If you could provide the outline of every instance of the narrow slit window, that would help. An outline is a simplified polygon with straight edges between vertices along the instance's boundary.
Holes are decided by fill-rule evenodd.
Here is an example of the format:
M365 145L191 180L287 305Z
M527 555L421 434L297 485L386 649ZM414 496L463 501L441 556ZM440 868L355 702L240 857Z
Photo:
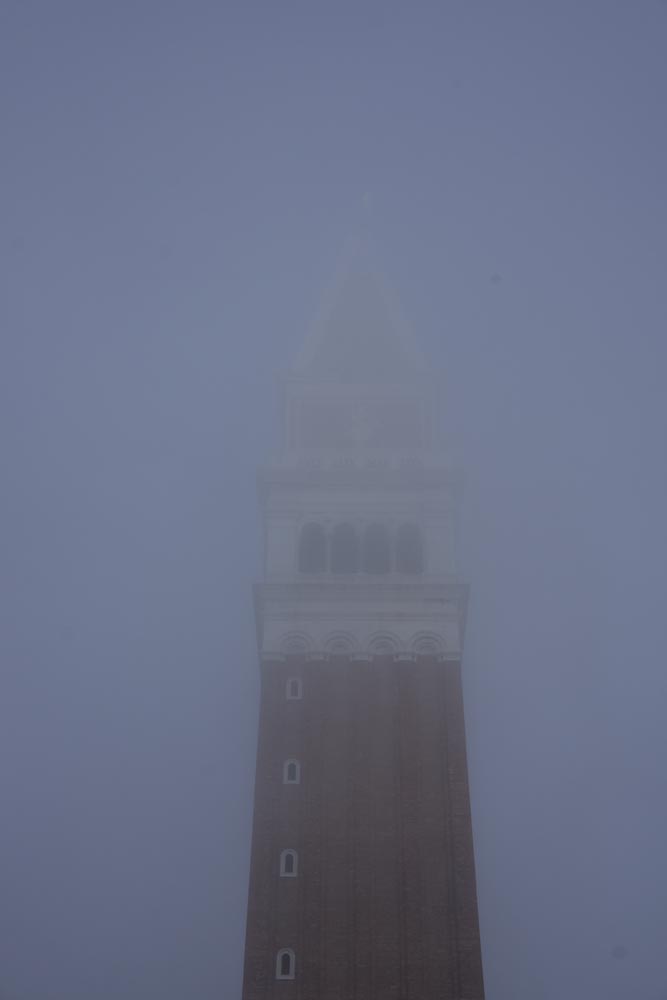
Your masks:
M296 877L298 874L298 855L296 851L292 849L286 849L281 852L280 861L280 877Z
M282 949L277 953L276 966L276 979L295 979L295 955L292 949Z
M284 762L283 777L283 783L288 784L299 784L301 775L300 763L294 759L290 759Z
M286 685L286 696L287 700L301 700L302 696L302 683L301 678L289 678Z

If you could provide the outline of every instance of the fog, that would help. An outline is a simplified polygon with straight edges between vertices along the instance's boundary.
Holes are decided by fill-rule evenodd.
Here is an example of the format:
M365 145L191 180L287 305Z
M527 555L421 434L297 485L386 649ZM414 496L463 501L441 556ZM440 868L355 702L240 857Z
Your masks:
M665 1000L667 996L667 791L665 363L667 5L659 0L312 4L5 2L0 11L1 219L2 566L0 712L0 996L1 1000L230 999L240 997L258 702L258 673L250 587L260 572L260 530L255 473L277 442L278 375L290 369L349 237L364 229L442 387L443 433L466 472L462 552L471 595L464 663L466 717L484 970L488 1000Z

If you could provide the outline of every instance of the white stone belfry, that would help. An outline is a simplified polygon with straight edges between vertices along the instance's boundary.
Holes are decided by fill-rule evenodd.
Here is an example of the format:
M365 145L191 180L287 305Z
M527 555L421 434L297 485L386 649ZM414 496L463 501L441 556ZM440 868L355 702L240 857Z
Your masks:
M387 654L406 659L428 654L458 660L462 652L468 588L458 573L457 530L460 477L438 446L435 413L438 385L429 373L393 298L366 251L355 251L346 262L291 373L284 381L282 445L273 460L260 472L259 486L264 522L264 579L254 587L259 650L262 659L278 659L297 652L311 658L344 655L363 658Z

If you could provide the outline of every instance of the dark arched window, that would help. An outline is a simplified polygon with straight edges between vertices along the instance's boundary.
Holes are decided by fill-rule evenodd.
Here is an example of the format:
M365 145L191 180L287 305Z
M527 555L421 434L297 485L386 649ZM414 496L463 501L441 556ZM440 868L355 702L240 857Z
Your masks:
M386 527L380 524L371 524L366 529L364 535L364 554L363 564L365 572L376 574L381 574L389 572L391 568L391 550L389 533Z
M298 873L298 856L296 851L292 849L288 849L281 852L280 861L280 873L281 877L296 877Z
M302 697L302 682L300 678L293 677L288 679L286 686L286 700L300 700Z
M308 523L302 528L299 542L298 565L301 572L310 573L321 572L326 569L326 536L324 527L317 523Z
M285 761L283 769L283 784L299 784L301 774L300 763L294 759L290 759Z
M424 556L421 532L418 526L414 524L404 524L399 527L396 536L396 569L402 573L421 573L423 569L423 562Z
M276 966L276 979L295 979L295 953L290 949L282 949L277 953Z
M357 533L353 525L346 523L336 525L332 533L330 566L333 573L356 573L359 568L359 543Z

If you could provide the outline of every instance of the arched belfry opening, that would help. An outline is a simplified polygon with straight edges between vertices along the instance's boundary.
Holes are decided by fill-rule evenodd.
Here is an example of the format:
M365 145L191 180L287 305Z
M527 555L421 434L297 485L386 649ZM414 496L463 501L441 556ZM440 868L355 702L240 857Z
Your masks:
M317 573L325 571L327 560L327 546L326 533L322 524L312 522L304 525L300 532L298 556L298 566L300 571L304 573Z
M421 531L418 525L411 523L399 525L396 533L395 556L397 571L401 573L416 574L422 573L424 568L424 549Z
M375 574L384 574L389 573L392 567L391 539L388 527L380 522L367 525L364 532L363 547L363 568L366 573Z
M357 573L359 569L360 550L358 532L354 525L349 523L340 523L333 528L331 542L331 572L335 574L346 574Z

